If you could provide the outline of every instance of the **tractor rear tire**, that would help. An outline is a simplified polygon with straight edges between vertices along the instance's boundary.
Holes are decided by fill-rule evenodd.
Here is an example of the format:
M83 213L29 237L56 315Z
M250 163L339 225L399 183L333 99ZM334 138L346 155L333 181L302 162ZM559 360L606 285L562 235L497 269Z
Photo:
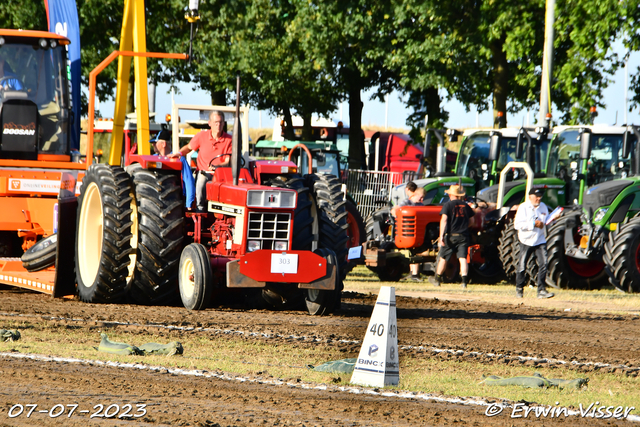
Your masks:
M633 218L628 223L621 225L618 231L614 234L610 234L609 240L605 246L605 252L604 259L610 283L620 291L632 293L640 293L640 218Z
M565 254L565 230L571 226L574 236L577 236L578 228L580 224L580 214L571 214L559 218L548 230L547 236L548 270L546 280L547 284L554 287L562 289L581 289L590 290L601 289L607 282L607 277L604 267L604 263L596 260L580 260L575 258L569 257Z
M318 227L318 249L328 249L334 252L337 260L338 270L338 279L336 283L336 297L335 308L339 308L344 279L348 271L349 264L347 259L348 253L347 219L346 204L340 182L336 176L325 174L312 174L306 176L306 183L310 190L314 203Z
M179 268L179 285L180 295L183 305L190 310L201 310L205 308L209 302L212 292L212 274L209 255L204 245L193 243L185 247L181 254Z
M78 295L82 301L92 303L110 303L122 301L127 293L133 274L133 268L135 264L135 248L137 240L135 233L137 229L137 216L132 183L130 177L122 168L103 164L91 164L83 180L78 205L75 265Z
M309 289L305 289L305 301L308 313L312 315L320 316L328 314L332 312L339 297L340 296L335 294L341 292L337 289L331 290ZM318 249L315 253L325 258L329 265L337 265L337 259L335 253L328 249ZM336 277L336 282L340 281L339 277Z
M360 246L364 243L366 236L365 227L363 219L355 204L347 199L345 207L347 212L347 222L348 226L347 230L348 238L347 246L350 248ZM356 261L349 261L348 271L351 271L356 265Z
M139 168L132 170L138 214L138 253L134 276L131 286L131 296L137 303L149 305L169 302L177 297L178 285L178 273L184 237L184 204L180 175L172 172L155 171Z
M22 255L21 260L24 268L31 272L36 272L51 266L55 265L57 245L57 234L53 234L39 241Z
M498 246L499 255L502 262L504 272L507 281L514 282L516 277L519 259L520 245L514 225L514 219L510 217L507 221L500 234Z
M359 246L365 241L366 237L365 227L363 219L355 204L348 200L347 199L345 206L347 213L347 220L348 226L347 231L349 240L348 241L348 248Z
M375 236L373 234L374 228L374 224L378 223L382 232L382 234L386 236L389 232L390 225L389 225L388 221L391 214L390 211L392 210L388 207L383 207L373 212L367 217L365 225L366 241L373 240Z
M375 267L375 271L378 276L380 281L385 282L398 282L405 274L406 267L403 261L403 257L393 257L386 260L386 265L383 267Z

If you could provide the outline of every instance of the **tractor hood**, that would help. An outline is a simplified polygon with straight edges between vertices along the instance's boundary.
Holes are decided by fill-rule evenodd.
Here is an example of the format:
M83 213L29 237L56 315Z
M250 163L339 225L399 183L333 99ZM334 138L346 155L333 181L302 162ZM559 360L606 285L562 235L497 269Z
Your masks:
M611 205L611 204L621 191L635 182L627 179L617 179L619 180L608 181L589 188L585 192L583 198L583 207L591 216L598 208Z
M487 202L497 203L498 194L499 190L499 185L495 185L488 187L481 190L477 192L477 198L481 199ZM510 190L519 185L523 185L524 181L510 181L505 183L504 188L504 194L506 195Z

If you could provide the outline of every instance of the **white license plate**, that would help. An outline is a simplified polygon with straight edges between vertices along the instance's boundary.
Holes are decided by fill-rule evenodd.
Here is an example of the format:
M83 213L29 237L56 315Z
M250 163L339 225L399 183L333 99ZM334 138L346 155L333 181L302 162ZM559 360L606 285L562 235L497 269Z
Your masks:
M287 254L273 253L271 256L271 273L283 273L296 274L298 269L298 254Z

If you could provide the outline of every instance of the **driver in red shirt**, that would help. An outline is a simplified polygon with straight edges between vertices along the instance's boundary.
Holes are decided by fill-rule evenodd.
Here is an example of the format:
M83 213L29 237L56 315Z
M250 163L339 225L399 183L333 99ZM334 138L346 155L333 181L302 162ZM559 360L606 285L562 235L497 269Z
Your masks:
M196 181L196 204L198 211L206 211L206 183L212 178L215 168L230 165L232 146L232 137L227 133L223 132L225 122L223 113L219 111L211 111L208 122L211 131L205 130L198 133L188 144L181 148L177 154L172 154L168 157L176 157L185 156L192 151L198 151L197 163L198 173Z

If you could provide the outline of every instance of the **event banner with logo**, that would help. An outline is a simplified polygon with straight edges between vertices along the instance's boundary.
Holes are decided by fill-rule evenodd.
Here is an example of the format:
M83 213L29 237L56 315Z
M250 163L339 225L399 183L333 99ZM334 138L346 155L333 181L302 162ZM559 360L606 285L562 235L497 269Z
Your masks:
M78 14L75 0L44 0L47 13L49 27L49 31L68 38L72 43L67 47L68 51L67 53L69 61L68 73L71 83L71 96L74 119L73 126L71 132L71 148L78 150L80 138L80 118L81 112L80 108L81 88L80 36Z

